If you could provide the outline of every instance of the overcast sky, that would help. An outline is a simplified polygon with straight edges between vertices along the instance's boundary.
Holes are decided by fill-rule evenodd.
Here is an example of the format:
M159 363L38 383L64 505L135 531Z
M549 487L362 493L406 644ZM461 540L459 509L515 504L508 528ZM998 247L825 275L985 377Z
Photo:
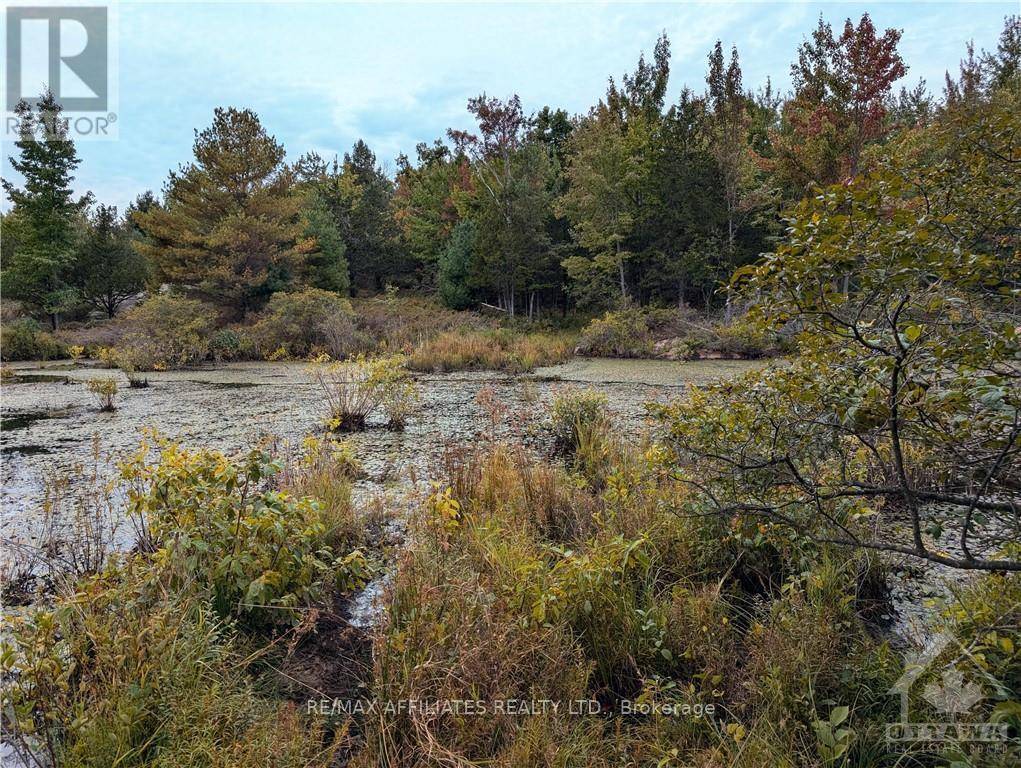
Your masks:
M905 83L913 85L921 76L938 93L947 67L954 72L970 38L981 48L994 48L1005 15L1018 12L1018 1L997 3L656 3L490 4L164 3L121 2L117 9L119 33L119 139L78 143L82 160L75 186L81 191L92 190L100 201L124 206L144 189L160 190L169 170L190 159L194 129L209 125L214 106L252 107L293 159L309 149L328 157L346 152L357 138L364 138L389 170L399 151L413 156L416 143L444 136L447 127L467 126L466 100L482 91L501 98L517 92L529 112L548 105L582 113L604 93L607 77L632 70L641 51L649 54L659 33L667 31L672 47L669 100L675 99L684 84L702 90L707 54L716 39L738 46L747 87L758 88L770 75L775 85L786 90L796 49L821 14L835 26L868 10L878 28L893 27L904 30L900 49L909 69ZM3 174L9 178L9 143L4 144Z

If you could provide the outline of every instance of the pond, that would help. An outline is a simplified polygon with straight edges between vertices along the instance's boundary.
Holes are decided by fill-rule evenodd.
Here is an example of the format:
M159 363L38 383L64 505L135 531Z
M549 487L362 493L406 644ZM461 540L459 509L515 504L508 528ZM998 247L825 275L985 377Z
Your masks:
M131 390L121 373L63 361L14 364L15 378L2 386L0 541L31 542L40 521L46 477L68 477L73 485L78 467L88 466L96 444L111 461L135 450L146 427L191 447L208 447L230 454L246 451L270 436L295 445L307 434L322 431L323 409L319 392L304 363L246 363L149 374L150 387ZM646 427L644 403L669 401L682 395L687 387L738 376L765 364L757 361L676 361L579 358L518 377L491 371L417 376L422 398L421 407L402 433L385 430L380 419L370 421L368 430L348 436L366 473L353 489L356 501L366 509L382 496L387 509L398 509L407 503L407 492L439 476L445 448L492 434L542 449L549 441L542 431L546 405L558 390L569 387L594 388L605 393L619 432L637 438ZM942 598L966 577L960 571L890 556L891 573L888 584L895 609L891 633L909 642L919 642L931 613L929 598ZM117 411L103 414L83 382L99 376L118 377ZM371 619L382 582L375 582L351 607ZM493 421L492 403L496 403L498 423Z
M148 374L150 387L130 390L122 374L63 361L12 365L18 378L2 387L2 492L0 496L0 535L6 540L23 538L41 507L45 478L69 474L92 456L94 441L114 459L135 450L144 428L149 427L190 447L204 446L232 454L249 449L270 435L296 445L306 434L320 430L324 411L318 390L303 363L239 363L210 368ZM500 407L499 435L538 443L545 405L558 389L571 386L593 387L606 393L614 417L623 431L636 436L644 426L644 402L675 399L689 383L697 385L757 368L762 363L746 361L702 361L692 362L579 359L519 377L493 372L473 372L418 376L422 397L421 408L403 432L392 432L371 421L369 430L349 436L367 475L354 489L359 500L435 477L445 446L472 441L493 428L489 408L480 402L479 393L487 386ZM104 414L82 382L95 377L118 378L117 411Z

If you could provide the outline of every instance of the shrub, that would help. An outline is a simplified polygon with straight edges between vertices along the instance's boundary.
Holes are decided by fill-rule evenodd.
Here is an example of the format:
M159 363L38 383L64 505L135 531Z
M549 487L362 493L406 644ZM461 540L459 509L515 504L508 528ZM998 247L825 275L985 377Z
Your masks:
M255 343L250 336L244 329L226 328L221 328L212 335L209 342L209 351L214 360L218 362L227 362L236 360L249 359L256 357Z
M4 324L0 330L0 352L4 361L34 360L45 360L58 359L66 354L66 348L49 333L41 329L37 322L29 318L23 318Z
M356 349L363 352L384 351L388 353L409 354L421 343L441 333L452 330L481 330L491 324L474 313L452 311L435 299L411 296L393 297L392 296L351 300L355 311L356 335Z
M139 370L151 365L148 353L138 348L129 348L122 349L101 348L98 352L98 357L105 367L116 367L124 374L127 379L130 388L145 388L149 386L148 378L140 374Z
M331 292L314 288L307 288L300 291L289 293L277 292L271 297L259 319L250 329L257 350L266 358L282 349L291 357L306 357L312 354L325 353L335 358L352 353L355 337L353 315L349 301Z
M247 675L245 655L230 626L219 621L199 597L172 589L171 568L159 568L136 556L98 576L81 582L77 591L58 599L54 608L12 618L0 654L4 682L3 717L5 740L21 754L24 763L69 766L183 766L270 765L292 768L329 765L334 751L317 726L296 724L288 708L261 696Z
M776 355L789 350L789 344L777 334L765 330L743 317L728 323L716 322L694 315L692 311L649 307L630 307L614 312L607 312L603 317L592 320L582 333L576 352L583 355L623 358L636 357L665 357L671 359L693 359L703 357L716 357L750 359Z
M366 576L366 561L357 549L338 557L334 544L349 543L357 534L350 515L348 479L353 460L348 449L307 443L300 467L275 488L277 464L259 450L235 463L212 451L189 452L155 436L123 465L123 487L116 489L142 533L134 554L107 560L104 569L71 584L71 591L58 594L53 609L19 614L5 630L0 656L3 691L2 714L5 737L28 762L68 766L218 766L263 764L290 768L333 765L336 747L317 724L300 725L289 706L267 698L249 676L249 663L272 649L280 637L252 653L257 634L239 635L238 626L294 622L294 612L331 589L348 590L360 585ZM325 489L331 487L322 500L291 496L304 488ZM99 548L82 561L94 572L106 550Z
M653 340L649 330L648 314L638 308L628 308L618 311L605 313L603 317L593 320L584 330L575 350L576 354L609 357L644 357L651 356L653 349Z
M453 310L465 310L472 304L472 292L469 282L474 259L477 227L472 220L466 219L459 222L452 231L447 246L440 254L437 266L438 276L438 292L444 304Z
M123 322L127 330L117 347L119 353L129 357L136 370L157 370L182 367L200 362L209 355L209 339L215 324L216 315L213 309L199 301L163 293L152 296L124 313Z
M417 387L406 370L403 358L397 356L374 358L359 357L343 362L325 360L317 362L311 369L311 374L318 383L326 400L327 414L326 422L329 429L342 432L359 431L365 429L367 417L382 406L388 418L388 426L397 429L403 428L405 421L417 403L418 397Z
M707 345L708 349L724 357L733 357L743 359L752 359L776 355L789 350L790 345L777 334L766 330L759 325L751 322L746 318L740 318L728 324L721 323L712 327L714 337Z
M980 696L978 708L963 716L974 722L994 722L1008 724L1016 735L1021 727L1021 710L1017 698L1021 685L1021 576L1017 573L994 573L975 580L955 594L941 612L938 621L938 628L953 638L939 658L929 668L913 692L923 694L927 683L938 687L946 682L947 661L951 664L951 676L960 675L960 685ZM1015 743L1015 759L1021 752L1021 744ZM968 649L962 660L961 649ZM925 700L918 704L926 707Z
M180 566L179 578L193 580L207 590L216 613L256 623L294 622L297 612L322 595L332 579L345 588L356 585L364 574L365 562L360 553L339 557L328 544L328 529L320 504L309 497L296 498L265 486L280 470L280 464L263 451L252 451L238 464L211 450L185 451L174 443L156 437L157 462L150 462L148 442L124 467L124 477L130 486L128 513L136 520L145 520L145 549L161 549Z
M555 446L561 452L571 454L575 453L580 445L583 434L593 429L605 429L609 424L606 410L607 400L605 395L593 389L570 389L557 392L549 408L549 423Z
M86 383L86 387L96 398L100 406L100 411L112 411L116 409L114 399L118 389L116 381L111 378L106 377L89 379Z
M374 360L368 385L377 389L381 408L387 419L387 427L396 430L403 430L409 417L418 406L420 395L418 386L407 370L405 359L399 355Z

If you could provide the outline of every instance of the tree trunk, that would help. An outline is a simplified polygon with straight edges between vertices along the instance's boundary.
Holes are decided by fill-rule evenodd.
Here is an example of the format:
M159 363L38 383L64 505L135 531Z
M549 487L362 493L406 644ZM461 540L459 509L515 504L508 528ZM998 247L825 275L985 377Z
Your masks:
M619 279L619 286L623 303L628 303L628 295L625 277L624 264L621 252L620 244L619 241L616 245Z

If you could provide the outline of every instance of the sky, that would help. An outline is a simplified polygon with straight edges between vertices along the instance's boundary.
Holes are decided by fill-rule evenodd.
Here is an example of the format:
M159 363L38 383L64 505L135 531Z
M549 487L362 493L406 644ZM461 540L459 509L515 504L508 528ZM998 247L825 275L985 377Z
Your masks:
M672 49L669 101L676 99L683 85L703 90L707 54L717 39L738 46L746 87L756 89L770 76L781 92L789 87L789 71L798 46L822 15L836 27L868 11L877 27L903 29L900 51L908 67L906 86L923 78L939 93L946 68L955 73L969 39L979 48L994 49L1005 15L1019 12L1019 2L867 3L806 2L516 3L345 3L129 2L117 3L118 139L107 141L80 141L76 191L92 190L97 200L123 208L145 189L160 191L169 171L190 160L195 129L208 126L217 105L255 109L268 131L285 146L290 161L311 149L328 158L345 153L358 138L364 139L391 173L398 152L414 157L415 144L444 136L449 127L470 127L466 101L481 92L503 98L518 93L528 113L549 105L582 114L604 94L608 77L633 70L641 52L650 55L658 34L667 31ZM3 178L13 176L7 158L14 146L4 141Z

